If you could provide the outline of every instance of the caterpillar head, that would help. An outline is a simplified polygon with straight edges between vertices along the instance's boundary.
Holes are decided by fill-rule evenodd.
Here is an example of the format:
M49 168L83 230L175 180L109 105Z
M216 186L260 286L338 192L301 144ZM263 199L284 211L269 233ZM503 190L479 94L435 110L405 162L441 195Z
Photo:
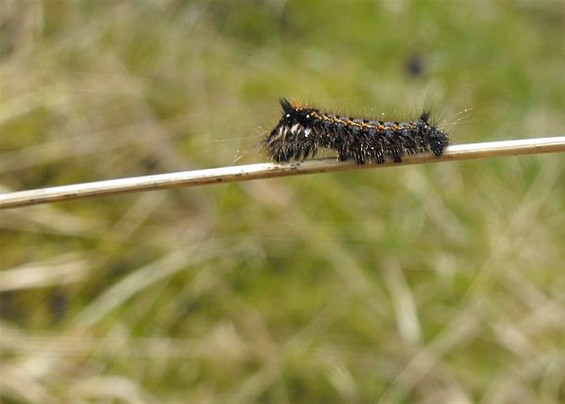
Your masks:
M296 124L307 125L311 122L312 118L311 113L316 110L300 104L296 100L289 101L283 98L280 101L283 111L283 115L282 120L289 124Z

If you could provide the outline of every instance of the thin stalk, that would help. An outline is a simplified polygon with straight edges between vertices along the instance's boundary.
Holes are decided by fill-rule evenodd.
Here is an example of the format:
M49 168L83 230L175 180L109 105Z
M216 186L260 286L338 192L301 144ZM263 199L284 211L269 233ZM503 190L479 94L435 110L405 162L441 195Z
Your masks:
M287 176L340 171L378 168L435 162L457 161L484 158L560 152L565 152L565 137L556 137L501 141L447 146L443 155L439 157L426 154L405 156L402 163L387 162L383 164L372 164L358 165L354 161L340 162L333 158L319 159L287 163L265 163L198 170L101 181L0 194L0 209L14 208L54 202L143 191L160 190L172 188L187 187Z

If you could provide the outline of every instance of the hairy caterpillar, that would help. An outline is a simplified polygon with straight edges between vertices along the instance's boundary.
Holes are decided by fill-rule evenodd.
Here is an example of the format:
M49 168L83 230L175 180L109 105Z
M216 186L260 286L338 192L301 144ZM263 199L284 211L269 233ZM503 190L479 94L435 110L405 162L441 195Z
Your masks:
M393 122L345 117L322 112L320 110L302 105L294 101L290 102L286 99L280 100L284 115L262 143L271 158L278 162L283 162L314 157L320 148L331 149L337 151L339 160L343 161L353 159L359 164L375 162L382 165L387 159L400 163L403 155L430 152L437 156L441 155L449 142L448 135L429 122L430 115L428 111L423 112L417 120L402 122Z

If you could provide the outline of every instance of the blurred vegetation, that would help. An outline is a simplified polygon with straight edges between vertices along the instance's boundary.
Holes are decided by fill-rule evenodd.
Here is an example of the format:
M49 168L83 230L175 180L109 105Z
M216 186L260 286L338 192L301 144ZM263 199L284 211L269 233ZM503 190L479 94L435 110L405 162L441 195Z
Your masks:
M0 400L7 403L104 402L278 403L367 402L398 403L556 403L565 401L565 266L564 168L563 155L542 155L308 176L68 202L1 212L0 333ZM291 97L342 113L409 117L427 104L455 143L563 135L565 131L565 12L561 1L420 1L66 1L0 0L0 182L3 192L97 180L265 161L256 145L280 116L278 97Z

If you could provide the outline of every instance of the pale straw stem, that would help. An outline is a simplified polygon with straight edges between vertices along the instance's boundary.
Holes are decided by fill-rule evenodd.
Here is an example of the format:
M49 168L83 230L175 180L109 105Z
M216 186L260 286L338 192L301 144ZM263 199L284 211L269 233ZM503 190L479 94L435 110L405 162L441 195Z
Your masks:
M340 171L378 168L435 162L444 162L496 157L559 152L565 152L565 136L558 137L512 140L454 145L447 147L443 155L438 157L427 154L404 156L401 164L387 161L383 164L371 164L359 165L353 161L339 162L334 158L318 159L287 163L264 163L189 171L101 181L0 194L0 209L14 208L53 202L145 191L197 186L287 176Z

